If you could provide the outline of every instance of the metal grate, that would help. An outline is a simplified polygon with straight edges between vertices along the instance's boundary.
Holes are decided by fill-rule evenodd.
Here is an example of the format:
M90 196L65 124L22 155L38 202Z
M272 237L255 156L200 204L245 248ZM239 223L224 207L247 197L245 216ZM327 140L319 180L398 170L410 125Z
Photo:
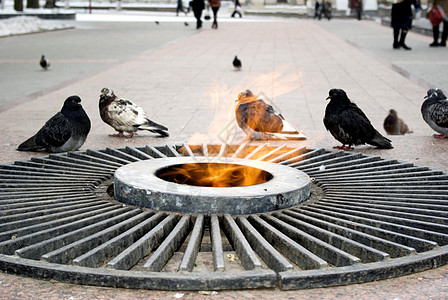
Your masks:
M393 277L433 268L447 263L448 255L448 175L440 171L379 157L341 151L331 152L324 149L291 148L287 146L257 145L206 145L196 146L184 144L80 151L34 158L0 166L0 270L43 279L53 279L77 284L167 290L209 290L263 288L297 289L363 282ZM136 161L181 156L230 157L261 160L300 169L314 179L311 199L292 208L266 213L234 216L220 215L171 213L133 207L113 200L111 187L114 171L119 167Z

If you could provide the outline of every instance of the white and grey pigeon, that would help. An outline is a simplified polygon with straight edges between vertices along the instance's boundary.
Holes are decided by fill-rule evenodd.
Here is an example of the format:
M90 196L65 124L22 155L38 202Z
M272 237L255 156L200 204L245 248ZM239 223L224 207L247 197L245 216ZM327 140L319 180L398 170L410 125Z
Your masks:
M112 89L106 88L102 88L99 103L99 110L101 118L104 122L114 128L119 134L112 134L109 136L124 137L131 138L139 130L147 130L151 132L156 133L163 137L169 136L168 129L164 126L151 121L143 109L131 101L117 97L114 93ZM123 132L130 133L124 136Z
M427 92L425 99L421 107L422 116L426 123L435 131L440 134L434 134L434 137L439 138L448 138L448 101L445 95L440 89L436 88L430 88Z
M91 128L91 123L89 118L80 103L81 101L80 97L76 96L70 96L65 101L61 111L56 114L46 122L40 130L33 136L18 146L17 150L22 151L64 152L78 150L84 143Z
M48 69L50 66L50 62L46 59L44 55L43 56L42 54L41 59L39 63L42 68L46 70L48 70Z

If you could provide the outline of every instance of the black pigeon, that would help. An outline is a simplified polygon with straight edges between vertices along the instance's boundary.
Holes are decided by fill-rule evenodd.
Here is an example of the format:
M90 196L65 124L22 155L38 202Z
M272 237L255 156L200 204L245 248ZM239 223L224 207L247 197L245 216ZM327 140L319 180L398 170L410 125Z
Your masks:
M242 68L242 64L241 60L237 58L237 57L236 55L233 61L233 66L238 70L240 70Z
M349 99L344 91L340 89L331 89L329 92L329 97L326 98L331 100L327 105L323 121L326 129L332 134L334 138L341 142L343 145L334 148L346 150L352 150L352 145L356 145L369 144L384 149L389 149L393 148L390 140L381 135L372 125L368 118L358 106Z
M49 61L47 61L44 55L41 56L40 65L41 67L46 70L50 67L50 65Z
M164 126L151 121L143 109L131 101L129 100L118 98L110 88L102 88L99 103L99 110L101 118L105 123L113 127L119 134L112 134L109 136L124 137L131 138L139 130L147 130L158 134L164 137L170 136L167 131L168 129ZM130 135L124 135L123 132L128 132Z
M391 109L388 116L386 117L384 121L383 126L385 130L388 135L403 135L407 133L411 133L406 123L400 118L398 116L397 112L393 109Z
M46 122L42 128L33 136L18 146L17 150L22 151L64 152L78 150L84 143L91 128L90 120L80 103L81 99L77 96L71 96L66 99L61 110Z
M426 123L435 131L440 134L434 134L434 137L439 138L448 138L448 101L445 95L441 90L436 88L432 88L427 91L427 95L421 107L422 116Z
M189 23L185 22L184 23L185 26L189 26Z

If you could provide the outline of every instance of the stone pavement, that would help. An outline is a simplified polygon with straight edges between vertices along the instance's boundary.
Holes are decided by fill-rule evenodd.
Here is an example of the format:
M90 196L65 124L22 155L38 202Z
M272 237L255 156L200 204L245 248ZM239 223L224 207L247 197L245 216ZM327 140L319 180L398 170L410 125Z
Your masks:
M338 144L325 129L322 122L328 91L332 88L342 88L364 111L378 130L383 133L382 123L389 109L395 108L413 131L411 135L390 137L395 148L391 150L379 150L366 146L356 147L356 151L397 159L448 171L448 162L446 158L447 140L437 140L432 137L433 132L421 118L420 107L428 86L439 86L447 90L448 74L445 70L448 59L448 49L429 49L431 38L411 32L407 40L413 51L393 50L391 29L371 21L342 20L322 21L271 18L250 22L220 22L218 31L210 29L210 23L205 23L203 29L189 36L148 51L136 57L115 64L93 74L46 92L0 113L2 141L0 147L0 163L26 159L40 154L14 151L18 144L36 132L40 126L60 108L64 99L71 94L79 95L93 125L87 140L81 149L180 143L221 143L226 139L230 143L240 143L244 137L235 125L233 114L234 100L239 91L248 89L272 101L288 121L307 134L309 140L302 142L287 142L292 146L298 145L329 148ZM216 297L223 299L301 298L306 299L349 299L358 298L381 299L447 299L448 267L441 268L400 278L352 286L289 292L274 290L252 291L221 291ZM34 280L0 273L0 290L5 290L0 298L96 299L115 298L173 298L178 292L137 291L78 286ZM153 120L167 126L172 136L166 139L156 138L144 132L131 139L120 139L107 136L114 131L100 120L97 106L100 89L105 86L113 88L117 95L133 100L143 107ZM237 54L244 64L241 71L235 71L230 63ZM196 292L187 292L181 299L190 299L204 297ZM226 137L226 129L237 134Z

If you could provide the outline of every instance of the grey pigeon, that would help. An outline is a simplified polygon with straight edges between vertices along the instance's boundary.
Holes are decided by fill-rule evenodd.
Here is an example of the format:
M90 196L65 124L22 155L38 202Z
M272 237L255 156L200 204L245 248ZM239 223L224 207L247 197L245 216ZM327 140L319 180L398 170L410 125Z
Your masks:
M351 102L344 91L340 89L331 89L329 92L329 97L326 98L331 100L330 101L327 106L323 120L325 127L333 136L337 140L339 141L344 145L335 147L336 148L346 150L352 150L352 145L356 145L369 144L384 149L389 149L393 148L390 140L380 134L372 125L370 121L364 113L355 103Z
M77 96L70 96L65 101L61 111L56 114L46 122L42 128L33 136L18 146L17 150L22 151L64 152L78 150L84 143L91 128L91 123L89 118L80 103L81 99Z
M398 116L397 112L393 109L391 109L388 116L386 117L384 121L383 126L385 130L388 135L403 135L407 133L411 133L406 123L400 118Z
M49 62L45 57L43 54L41 57L41 59L39 63L42 68L46 70L50 67L50 63Z
M440 134L434 134L434 137L439 138L448 138L448 101L445 95L440 89L436 88L432 88L427 91L427 95L421 107L422 116L426 123L435 131Z
M236 55L233 61L233 66L238 70L240 70L242 67L242 63L240 59L239 60L237 56Z
M101 118L104 122L114 128L119 133L110 135L111 136L131 138L138 130L147 130L151 132L156 133L163 137L169 136L168 129L164 126L151 121L143 109L131 101L117 97L111 89L107 88L102 88L99 103L99 110ZM128 132L130 135L124 135L123 132Z

